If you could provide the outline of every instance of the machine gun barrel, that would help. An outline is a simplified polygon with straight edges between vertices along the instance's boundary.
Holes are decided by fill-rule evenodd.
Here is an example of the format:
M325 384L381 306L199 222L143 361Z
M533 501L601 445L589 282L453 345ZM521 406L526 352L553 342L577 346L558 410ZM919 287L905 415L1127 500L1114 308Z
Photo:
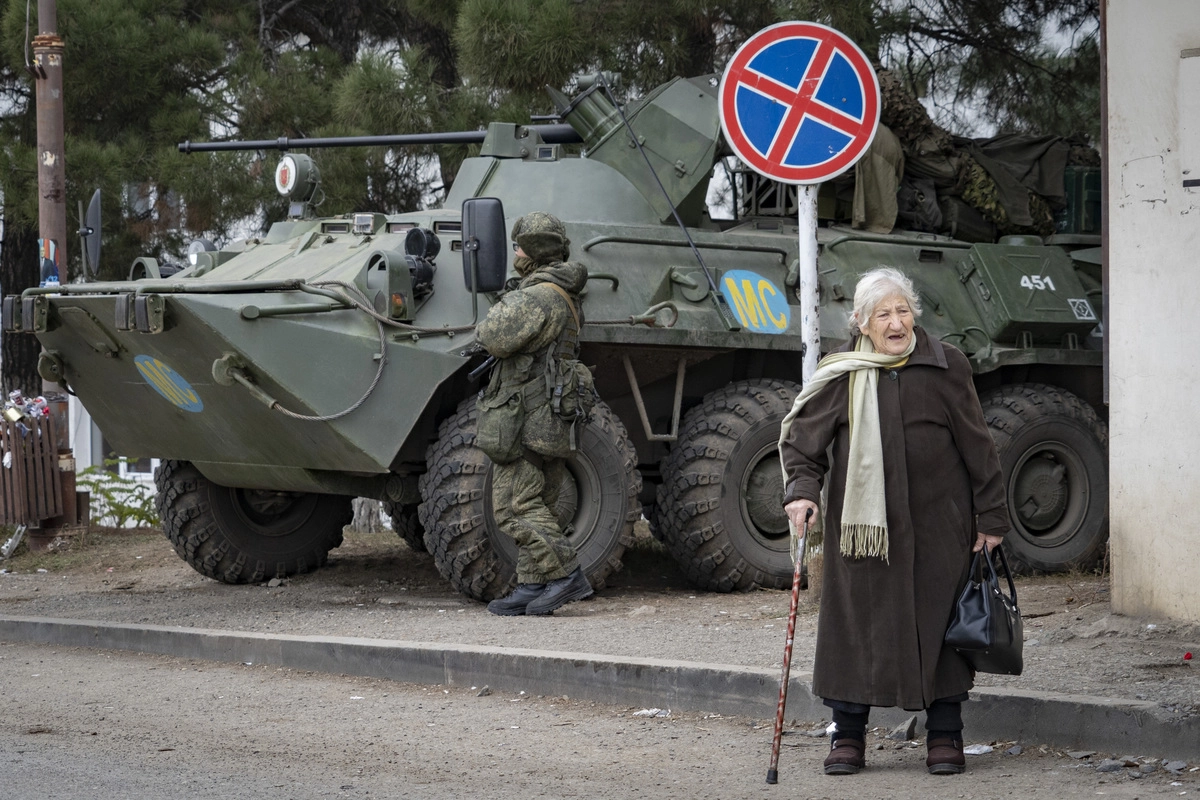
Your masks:
M484 141L487 130L418 134L404 134L372 136L308 138L296 138L282 137L272 140L198 142L186 141L178 144L179 151L185 153L204 152L260 150L275 149L281 150L357 146L410 146L456 144L478 144ZM527 126L541 136L542 141L551 144L579 143L583 141L574 128L567 124Z
M468 380L473 383L479 379L485 371L491 368L497 361L496 357L490 355L467 375Z

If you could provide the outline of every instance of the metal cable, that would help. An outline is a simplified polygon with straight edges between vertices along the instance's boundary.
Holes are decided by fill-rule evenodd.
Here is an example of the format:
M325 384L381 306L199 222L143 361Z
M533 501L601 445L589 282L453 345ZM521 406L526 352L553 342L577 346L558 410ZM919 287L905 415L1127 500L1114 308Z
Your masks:
M378 368L372 381L364 393L354 404L339 412L327 415L303 415L285 408L276 400L270 407L290 418L302 421L321 422L334 420L345 416L360 408L378 387L387 361L385 324L414 332L439 333L454 333L474 330L476 326L470 325L442 328L425 328L392 320L376 312L365 295L356 286L342 281L330 280L306 284L313 287L332 286L342 290L341 299L349 306L361 311L375 320L379 338ZM587 321L588 325L636 325L643 324L653 327L673 327L679 315L672 303L663 303L650 308L640 319L636 316L620 319ZM668 325L658 326L655 314L664 308L674 312L675 316Z
M313 286L336 286L345 290L357 297L344 297L347 304L358 309L382 324L416 333L457 333L473 330L476 326L472 324L451 327L433 328L417 326L410 323L394 320L375 311L365 296L353 285L342 281L331 280L310 283L306 285Z
M363 395L352 405L340 412L327 415L304 415L286 409L276 401L271 407L288 417L301 421L321 422L334 420L346 416L361 407L376 389L381 379L386 362L386 336L383 323L386 319L375 313L373 308L369 309L366 298L355 286L339 281L325 281L311 284L315 286L333 285L346 291L345 300L351 306L368 313L375 318L380 347L378 356L379 366L371 383Z

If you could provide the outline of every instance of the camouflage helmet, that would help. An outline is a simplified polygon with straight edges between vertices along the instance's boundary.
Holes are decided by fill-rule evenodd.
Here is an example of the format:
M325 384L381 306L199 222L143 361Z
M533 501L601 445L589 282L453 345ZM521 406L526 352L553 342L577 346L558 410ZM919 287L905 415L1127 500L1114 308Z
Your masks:
M557 217L545 212L532 212L517 219L512 228L512 239L534 262L544 262L565 261L569 256L570 241L567 237L565 226Z

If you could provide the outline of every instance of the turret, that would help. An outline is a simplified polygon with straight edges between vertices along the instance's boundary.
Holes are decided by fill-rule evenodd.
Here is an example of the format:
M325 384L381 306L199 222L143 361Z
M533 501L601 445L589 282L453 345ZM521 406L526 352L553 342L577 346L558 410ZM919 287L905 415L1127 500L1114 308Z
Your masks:
M696 227L703 218L709 177L717 156L720 131L715 78L674 79L625 109L625 118L638 138L642 151L634 144L627 127L606 89L606 83L597 76L580 84L585 90L573 99L547 86L561 119L571 125L584 141L585 157L607 164L625 175L652 206L663 224L675 224L670 205L674 204L685 224ZM653 167L652 174L646 163L647 157Z

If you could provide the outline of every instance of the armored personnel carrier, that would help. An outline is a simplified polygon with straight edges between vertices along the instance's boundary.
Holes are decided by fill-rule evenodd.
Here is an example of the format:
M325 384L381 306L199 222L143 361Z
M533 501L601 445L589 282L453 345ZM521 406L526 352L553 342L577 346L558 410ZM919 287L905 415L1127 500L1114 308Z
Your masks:
M261 235L218 249L197 245L181 268L138 258L127 281L30 289L4 301L3 328L35 334L45 348L39 372L77 393L118 453L164 459L156 477L163 528L181 557L204 575L229 583L260 581L318 568L341 540L355 496L382 500L400 537L432 554L441 573L463 593L483 601L503 594L514 580L515 547L490 522L490 461L473 446L481 354L473 344L473 328L502 289L511 259L507 230L525 212L547 209L566 222L573 257L591 271L583 305L582 360L593 368L601 401L581 433L559 509L594 586L616 571L642 514L696 587L718 591L789 586L792 570L776 445L780 424L802 382L794 189L733 171L730 219L712 219L705 201L712 175L727 173L713 77L674 80L621 108L599 79L570 99L554 91L557 125L491 124L486 131L366 139L184 144L185 150L284 149L276 184L291 200L288 218ZM1098 236L1076 224L1049 238L1020 236L977 242L934 233L868 234L827 218L818 231L822 349L844 342L852 291L860 274L883 263L904 269L921 292L926 330L966 352L1001 455L1012 516L1009 555L1025 569L1054 570L1095 564L1107 539L1106 427L1095 410L1102 408ZM318 218L311 202L319 181L315 161L298 151L333 145L456 142L480 143L479 154L465 160L442 208L399 215L354 208L339 216Z

